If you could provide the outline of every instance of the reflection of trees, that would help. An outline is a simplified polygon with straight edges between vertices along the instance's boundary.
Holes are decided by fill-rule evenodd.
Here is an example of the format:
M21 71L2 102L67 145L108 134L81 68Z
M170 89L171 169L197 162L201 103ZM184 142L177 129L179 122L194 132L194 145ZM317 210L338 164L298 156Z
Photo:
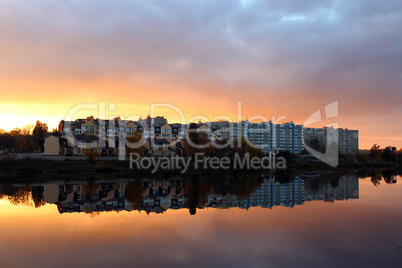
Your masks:
M44 187L43 186L41 187L33 187L31 188L32 194L32 200L35 206L35 208L38 208L45 205L46 203L43 198Z
M232 177L228 174L224 175L219 176L221 177L210 177L209 180L210 180L212 185L213 191L215 194L219 194L223 196L228 194L230 189L229 190L230 184L230 177Z
M101 215L100 214L100 212L98 211L94 211L94 207L86 205L87 206L84 206L83 210L86 214L90 214L92 219L94 217Z
M213 187L210 180L204 179L200 180L199 179L198 186L197 198L198 202L198 207L206 205L208 202L208 195L212 193L213 191Z
M257 189L261 184L263 180L263 179L260 174L250 174L252 175L247 175L233 178L231 181L230 186L230 192L231 192L236 195L239 199L244 200L249 198Z
M21 205L32 206L31 191L30 187L24 187L18 188L12 187L16 189L11 195L8 195L8 199L11 205Z
M378 171L372 171L371 173L370 171L371 182L372 182L374 186L376 186L380 185L380 180L381 182L382 178Z
M358 177L358 178L362 178L363 179L368 177L369 175L368 171L364 169L360 170L359 169L356 173Z
M94 194L98 192L100 188L100 186L96 181L92 180L88 180L86 185L84 187L84 191L88 199L89 197L90 199L91 194Z
M291 181L293 179L294 175L292 172L287 169L283 170L279 169L281 170L277 170L276 174L275 172L275 177L276 181L280 182L281 183L287 183Z
M306 186L307 184L312 191L313 189L313 192L318 192L320 188L320 186L321 178L319 177L314 177L316 178L306 179L305 178Z
M7 197L11 205L20 205L33 206L33 205L37 208L42 206L47 203L43 200L43 187L16 187L12 185L5 185L0 190L0 198Z
M91 216L91 218L93 218L97 216L100 216L100 212L98 211L94 212L93 210L90 214Z
M332 189L334 189L338 188L339 184L340 178L341 175L339 173L331 172L327 172L326 176L325 174L326 179L328 182Z
M187 181L185 181L184 186L184 194L186 197L188 201L189 211L191 215L197 214L196 213L196 209L201 205L203 205L207 203L208 199L208 195L212 193L213 188L210 180L197 178L197 176L192 176L192 178Z
M386 169L385 170L379 171L380 170L371 171L369 174L371 178L371 180L374 186L376 186L380 185L380 182L383 178L385 182L385 183L390 184L396 183L396 177L399 173L399 171L398 170Z
M392 170L383 170L381 173L382 176L385 182L388 184L396 183L396 172L395 172Z
M137 207L142 205L143 199L143 193L145 188L144 187L141 180L139 179L129 182L126 186L126 188L125 190L127 199L132 205L133 209L136 209Z
M197 209L207 204L209 195L213 193L222 195L233 194L238 198L242 200L248 199L261 185L263 179L260 174L256 173L257 174L237 175L222 175L219 177L205 179L194 176L190 179L185 181L184 186L184 194L188 201L188 206L190 214L192 215L196 214Z
M198 184L197 180L194 175L192 179L185 182L184 185L184 195L187 199L188 201L189 211L191 215L195 215L196 214L196 210L198 203L197 194L198 196Z
M338 188L339 184L339 177L335 179L332 179L330 182L330 186L333 188L331 189L335 189Z
M308 189L312 190L312 192L316 193L320 191L320 189L326 188L329 186L334 190L338 188L340 183L340 179L342 175L343 174L336 173L330 172L332 173L323 174L319 176L311 178L304 178L305 184L307 188Z

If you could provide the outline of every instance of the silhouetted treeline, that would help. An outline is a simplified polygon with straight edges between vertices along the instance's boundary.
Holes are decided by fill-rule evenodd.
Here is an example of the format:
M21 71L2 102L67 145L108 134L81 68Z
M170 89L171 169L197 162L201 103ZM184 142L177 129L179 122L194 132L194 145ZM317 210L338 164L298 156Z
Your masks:
M43 142L42 138L47 134L48 129L47 124L37 121L35 125L28 125L22 128L23 129L17 128L7 132L0 128L0 150L3 150L7 152L17 151L25 151L23 152L32 151L43 151Z
M380 145L376 144L374 144L370 150L370 152L368 155L369 158L378 162L382 161L387 162L397 162L402 163L402 148L398 151L397 152L397 148L392 146L388 146L384 148L380 148Z

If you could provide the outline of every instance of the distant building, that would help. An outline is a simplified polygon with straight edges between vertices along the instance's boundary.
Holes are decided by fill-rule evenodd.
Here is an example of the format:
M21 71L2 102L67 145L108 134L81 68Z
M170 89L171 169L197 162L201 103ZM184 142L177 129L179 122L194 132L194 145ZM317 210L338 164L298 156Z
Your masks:
M277 140L276 144L278 149L284 151L288 151L294 154L300 154L304 149L304 125L296 125L292 122L288 123L280 124L276 125L276 140Z
M338 146L339 153L344 154L346 153L357 154L359 149L358 146L358 130L351 130L339 128L336 129L332 127L326 127L322 128L305 128L305 141L307 144L311 144L314 142L318 144L318 146L324 149L331 145L334 141Z
M44 138L44 154L47 155L73 155L74 153L74 146L70 143L68 141L66 135L62 134L63 133L57 132L59 133L49 134Z
M181 124L169 124L166 118L158 116L154 118L139 119L138 121L122 120L118 117L111 120L96 119L92 116L85 119L78 119L74 121L61 121L58 128L60 133L51 138L45 137L45 155L65 155L69 154L80 155L84 154L84 148L96 147L101 155L109 156L125 154L126 139L136 132L140 133L145 140L165 140L169 143L179 140L184 140L189 129L189 125ZM305 149L305 143L309 144L313 141L325 150L330 143L337 142L340 153L358 153L358 130L323 128L306 128L302 125L297 125L292 122L280 124L275 124L271 122L252 123L248 121L233 122L223 121L196 124L197 132L206 134L210 141L235 141L245 136L253 144L264 152L275 151L288 151L294 154L301 154ZM152 147L155 156L166 152ZM176 149L171 149L177 153Z
M338 140L338 146L340 153L344 154L346 153L357 154L359 149L358 134L358 130L338 129L337 128Z

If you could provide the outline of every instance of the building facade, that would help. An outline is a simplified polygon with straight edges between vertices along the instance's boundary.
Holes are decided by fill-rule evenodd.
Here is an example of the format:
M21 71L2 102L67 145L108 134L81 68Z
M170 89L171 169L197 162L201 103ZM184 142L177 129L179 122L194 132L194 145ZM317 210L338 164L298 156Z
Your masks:
M357 154L359 150L358 134L358 130L352 130L339 128L327 127L322 128L305 128L305 143L317 149L316 147L323 151L334 143L338 148L339 153L344 154L348 153L351 154Z
M46 137L45 142L45 155L64 154L67 150L69 154L80 155L84 154L84 149L90 147L96 147L101 155L124 155L126 148L126 139L138 132L144 140L165 140L171 142L185 139L190 125L180 124L171 124L163 117L141 119L137 121L123 120L116 118L109 120L96 119L92 116L85 119L78 119L74 121L61 121L58 129L60 133L57 139ZM337 143L340 153L351 153L356 154L358 150L358 130L323 128L306 128L302 125L297 125L292 122L280 124L269 122L252 123L248 121L233 122L223 121L196 124L196 131L200 133L206 133L210 141L235 141L242 138L247 138L251 143L264 152L275 151L288 151L293 154L301 154L305 149L305 143L309 145L313 141L324 150L333 142ZM59 144L64 142L59 138L67 138L66 145ZM61 150L62 146L73 147Z

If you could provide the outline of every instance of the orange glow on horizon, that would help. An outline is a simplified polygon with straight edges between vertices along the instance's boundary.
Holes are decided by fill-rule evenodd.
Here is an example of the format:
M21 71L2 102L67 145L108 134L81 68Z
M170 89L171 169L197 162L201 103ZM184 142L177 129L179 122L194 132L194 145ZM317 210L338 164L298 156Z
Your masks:
M88 82L71 80L65 80L61 82L50 80L46 82L36 79L19 81L13 79L5 81L3 86L9 90L4 91L0 104L0 128L9 131L14 128L35 124L36 120L46 123L50 130L58 126L59 122L64 119L70 109L78 104L86 102L97 104L101 102L115 105L116 110L112 111L106 110L106 119L118 117L135 120L140 116L145 117L151 113L151 104L166 103L177 107L184 113L186 123L194 116L201 115L212 121L218 116L224 115L235 121L239 121L237 107L241 101L241 120L246 120L253 116L262 116L268 120L274 120L284 117L279 123L292 121L301 125L315 110L322 109L334 99L320 101L313 98L303 97L305 102L302 108L296 102L288 100L283 102L284 97L277 96L276 99L271 99L269 94L259 95L247 90L239 91L233 94L223 92L218 84L210 83L202 92L200 86L188 81L186 85L175 83L161 87L158 81L146 82L137 79L109 76ZM375 142L384 147L390 145L402 148L402 140L395 131L389 133L387 128L368 126L367 121L373 121L373 115L347 115L341 101L340 102L338 123L340 128L359 129L359 149L369 149ZM170 123L180 122L180 116L172 109L157 108L155 114L167 118ZM77 113L74 119L83 118L92 115L99 119L99 111L86 109ZM389 124L387 120L394 120L395 115L376 121L377 126ZM322 127L327 125L323 122L314 125L313 127ZM13 93L17 91L23 92L22 98Z

